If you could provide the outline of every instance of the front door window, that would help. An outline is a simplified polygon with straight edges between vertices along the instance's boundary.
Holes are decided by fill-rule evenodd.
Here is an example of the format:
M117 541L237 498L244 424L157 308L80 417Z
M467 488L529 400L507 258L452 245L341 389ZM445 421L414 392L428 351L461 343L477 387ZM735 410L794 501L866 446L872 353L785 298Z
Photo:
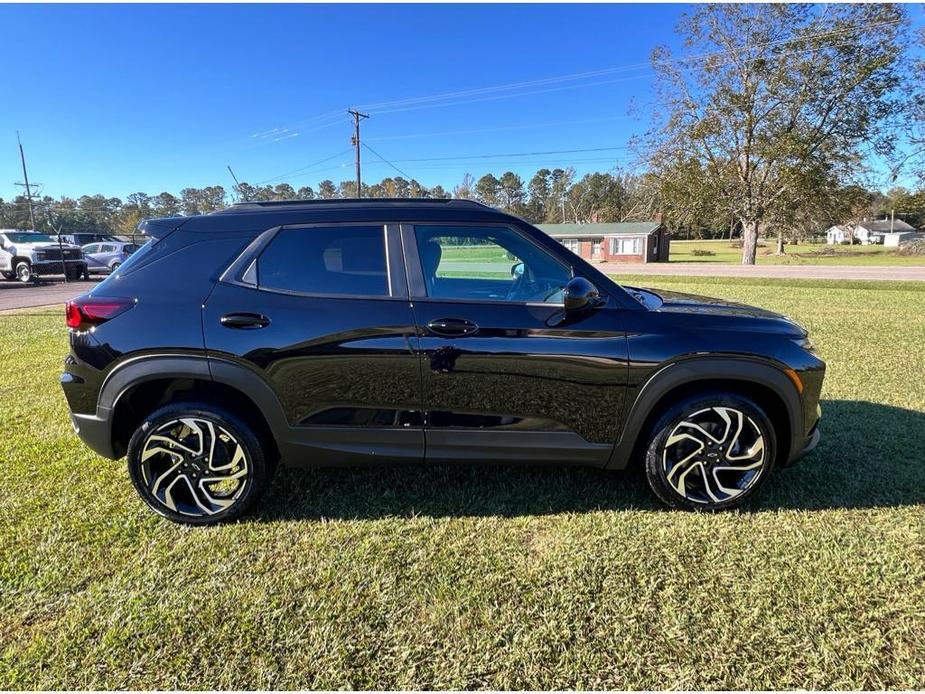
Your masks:
M571 276L570 270L553 256L509 227L481 227L432 225L415 226L416 239L428 297L437 299L562 304L563 290Z

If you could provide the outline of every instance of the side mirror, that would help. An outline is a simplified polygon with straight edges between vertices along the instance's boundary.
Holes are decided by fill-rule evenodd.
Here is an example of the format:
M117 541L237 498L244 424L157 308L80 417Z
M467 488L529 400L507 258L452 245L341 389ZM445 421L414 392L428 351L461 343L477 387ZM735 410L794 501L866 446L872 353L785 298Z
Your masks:
M564 289L564 307L567 314L580 312L598 305L600 301L600 294L597 288L589 281L582 277L574 277L568 283Z

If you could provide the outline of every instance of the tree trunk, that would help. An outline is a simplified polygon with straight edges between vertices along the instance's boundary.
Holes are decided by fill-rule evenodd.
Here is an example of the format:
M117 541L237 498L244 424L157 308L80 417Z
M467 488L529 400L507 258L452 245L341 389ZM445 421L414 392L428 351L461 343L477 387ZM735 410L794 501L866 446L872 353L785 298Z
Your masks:
M759 225L758 220L743 220L742 229L743 248L742 265L752 265L756 264L757 245Z
M777 247L776 254L779 256L785 255L783 238L782 231L779 231L777 238Z

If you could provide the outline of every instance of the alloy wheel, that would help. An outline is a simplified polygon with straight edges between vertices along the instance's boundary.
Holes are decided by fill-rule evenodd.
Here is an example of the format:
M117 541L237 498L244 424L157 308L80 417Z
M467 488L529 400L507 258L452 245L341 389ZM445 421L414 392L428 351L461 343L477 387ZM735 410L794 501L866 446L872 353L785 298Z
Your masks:
M723 503L741 495L755 485L765 468L767 453L763 432L753 419L741 411L731 407L711 407L697 411L681 420L671 431L663 446L662 463L666 481L681 496L694 503L706 505Z
M248 483L251 468L244 448L228 430L206 419L198 417L182 417L164 423L146 437L140 456L141 479L149 494L167 509L184 516L199 517L211 516L229 508L242 496Z
M21 282L26 283L32 279L32 272L31 267L28 263L22 262L17 265L15 270L17 279Z

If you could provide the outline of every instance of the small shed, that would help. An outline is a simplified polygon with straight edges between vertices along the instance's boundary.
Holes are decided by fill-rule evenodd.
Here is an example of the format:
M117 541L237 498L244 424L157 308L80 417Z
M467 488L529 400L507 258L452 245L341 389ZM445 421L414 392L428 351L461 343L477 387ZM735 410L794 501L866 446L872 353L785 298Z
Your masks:
M668 262L670 238L667 231L661 223L655 221L643 222L570 224L543 224L537 226L542 230L584 259L593 262L633 263Z
M895 231L892 233L885 233L883 236L883 242L885 246L894 247L898 247L909 242L925 239L925 233L912 230L910 231Z

